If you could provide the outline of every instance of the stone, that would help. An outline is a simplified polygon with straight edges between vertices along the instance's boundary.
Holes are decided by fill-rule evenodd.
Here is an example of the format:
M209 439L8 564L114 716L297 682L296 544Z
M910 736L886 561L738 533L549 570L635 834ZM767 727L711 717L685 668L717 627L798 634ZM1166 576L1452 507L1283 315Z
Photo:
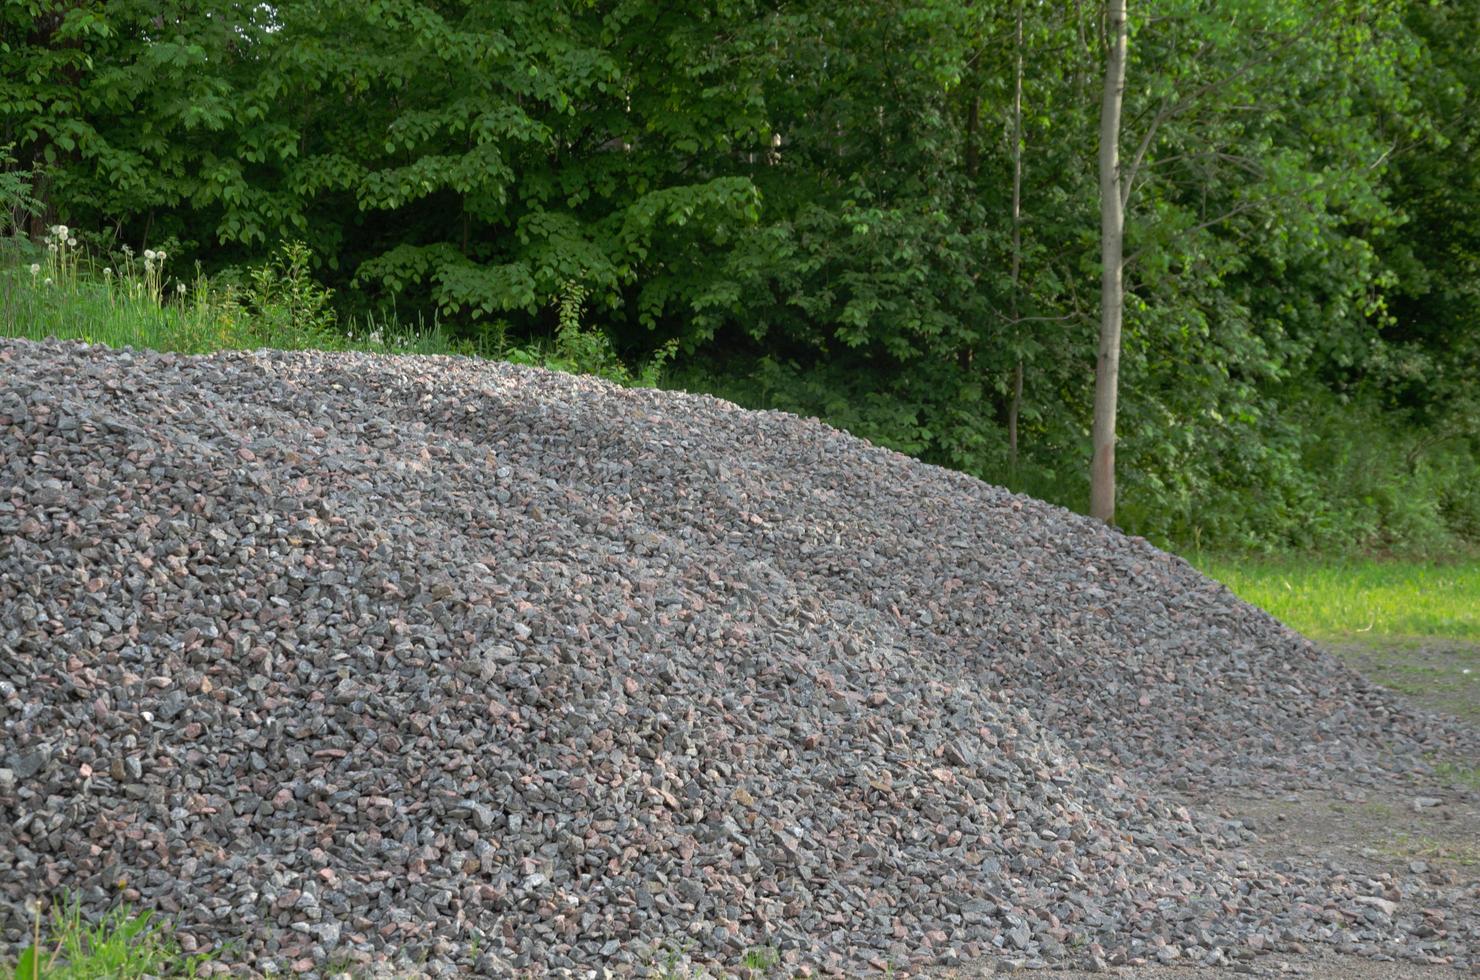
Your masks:
M202 951L230 946L224 967L324 975L341 962L358 975L639 975L683 948L734 965L748 948L778 949L788 975L855 975L891 963L1123 966L1161 959L1246 966L1317 941L1412 962L1476 960L1476 901L1453 874L1377 879L1355 854L1298 862L1260 858L1250 822L1184 801L1400 786L1409 801L1430 756L1477 757L1474 729L1415 712L1172 556L1096 522L792 416L488 361L266 350L195 357L0 339L0 884L0 904L17 909L43 880L97 916L122 900L172 916Z
M1376 896L1359 896L1353 900L1358 904L1376 909L1389 918L1398 911L1398 903Z
M8 767L13 781L26 781L38 775L50 763L52 756L51 746L43 744L25 753L10 757Z

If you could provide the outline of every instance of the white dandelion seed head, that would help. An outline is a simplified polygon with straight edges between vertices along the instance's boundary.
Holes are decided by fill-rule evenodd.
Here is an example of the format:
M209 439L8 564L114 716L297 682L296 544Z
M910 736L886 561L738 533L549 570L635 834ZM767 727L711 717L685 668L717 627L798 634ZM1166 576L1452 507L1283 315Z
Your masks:
M41 266L37 263L32 263L29 268L30 272L32 276L39 274Z
M183 295L186 291L186 286L182 281L177 284L176 290L178 294Z
M73 238L67 238L67 245L70 247L77 247L77 239Z
M156 260L163 262L167 258L167 254L164 250L160 250L155 253Z
M134 254L133 250L128 244L123 245L121 250L125 256L131 256Z
M57 250L57 244L49 242L47 246L49 252L55 253Z
M53 286L53 279L49 277L44 279L43 286Z
M146 249L143 254L146 261L152 262L156 258L157 254L153 249Z
M67 226L59 224L50 229L53 234L60 238L63 238L67 237L69 230Z
M113 275L113 270L109 267L105 267L103 271L106 279Z

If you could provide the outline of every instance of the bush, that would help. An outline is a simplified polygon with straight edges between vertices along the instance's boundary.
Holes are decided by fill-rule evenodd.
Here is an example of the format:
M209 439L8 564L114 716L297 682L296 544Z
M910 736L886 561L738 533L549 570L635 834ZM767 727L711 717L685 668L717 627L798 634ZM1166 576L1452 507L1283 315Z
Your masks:
M506 348L498 354L515 363L551 368L571 373L596 375L623 385L647 387L657 387L665 369L676 353L677 341L669 341L635 372L623 362L608 336L600 330L585 327L581 322L589 292L578 282L566 282L556 306L557 327L553 345Z

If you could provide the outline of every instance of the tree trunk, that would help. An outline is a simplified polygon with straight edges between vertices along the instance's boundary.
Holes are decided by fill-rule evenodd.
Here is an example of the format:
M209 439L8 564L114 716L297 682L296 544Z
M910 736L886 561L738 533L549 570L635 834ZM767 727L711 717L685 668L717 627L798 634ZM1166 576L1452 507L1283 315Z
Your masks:
M974 93L969 100L966 124L965 145L965 174L971 181L976 178L979 167L978 135L980 124L981 97L976 91L979 84L975 76L975 58L969 63L968 84ZM974 345L968 345L958 352L958 364L963 372L970 372L974 362Z
M30 194L39 205L26 216L27 225L26 230L32 240L38 243L49 233L49 229L55 223L55 210L52 206L49 183L38 151L31 165L32 180Z
M1016 15L1016 38L1015 87L1013 110L1013 173L1011 207L1012 237L1011 282L1011 313L1015 338L1020 332L1019 286L1021 270L1021 196L1023 141L1022 136L1023 48L1023 0L1018 1ZM1024 365L1021 353L1019 353L1013 374L1008 426L1010 468L1015 474L1018 462L1019 436L1018 430L1022 398Z
M1099 148L1102 260L1101 323L1095 379L1091 479L1090 516L1113 524L1115 507L1115 452L1118 374L1123 308L1123 247L1124 211L1120 183L1118 145L1126 67L1127 41L1127 0L1108 0L1109 27L1107 59L1100 119Z
M1018 358L1012 377L1008 426L1010 466L1011 472L1015 475L1017 470L1019 442L1019 420L1022 402L1024 367L1022 357Z
M980 106L980 99L979 95L973 95L969 105L967 121L965 157L965 166L967 177L975 178L979 165L979 156L977 144L979 124Z

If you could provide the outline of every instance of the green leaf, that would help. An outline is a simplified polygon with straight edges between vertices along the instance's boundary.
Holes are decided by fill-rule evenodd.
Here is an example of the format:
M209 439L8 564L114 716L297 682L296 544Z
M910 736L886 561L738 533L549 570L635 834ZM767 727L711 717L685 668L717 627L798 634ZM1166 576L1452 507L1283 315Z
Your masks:
M21 954L17 962L14 974L15 980L39 980L46 975L41 971L39 951L32 945L26 948Z

